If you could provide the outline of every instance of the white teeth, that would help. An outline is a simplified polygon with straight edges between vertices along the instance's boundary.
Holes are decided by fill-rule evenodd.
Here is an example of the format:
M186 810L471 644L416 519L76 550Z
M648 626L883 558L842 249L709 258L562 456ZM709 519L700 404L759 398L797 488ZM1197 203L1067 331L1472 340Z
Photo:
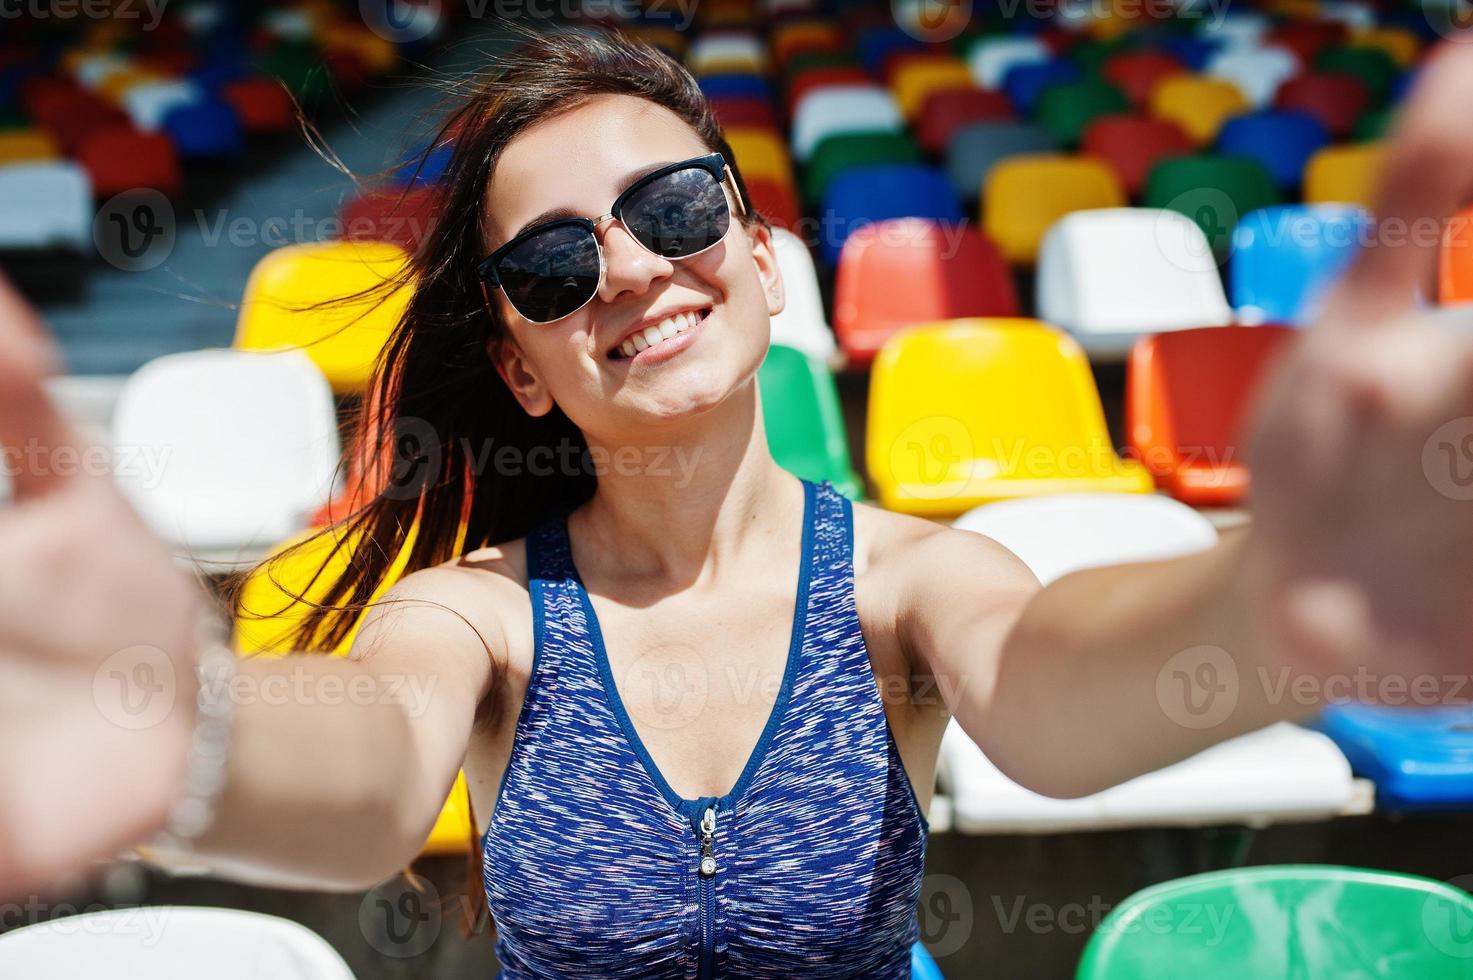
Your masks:
M674 315L663 320L656 326L647 327L642 331L632 335L620 344L618 351L622 357L629 358L653 345L693 328L701 320L701 313L694 311Z

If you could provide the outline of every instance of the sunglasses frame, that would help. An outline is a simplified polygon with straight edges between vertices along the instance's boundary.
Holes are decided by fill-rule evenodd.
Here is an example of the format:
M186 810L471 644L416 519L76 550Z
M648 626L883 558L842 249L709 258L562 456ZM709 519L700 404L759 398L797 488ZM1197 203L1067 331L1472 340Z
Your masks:
M518 314L532 323L545 324L556 322L579 311L595 298L602 287L607 269L603 246L596 233L597 226L612 219L623 225L622 210L628 199L654 181L684 170L699 169L707 171L727 193L728 218L744 219L748 212L729 166L721 153L713 153L663 166L635 181L616 198L607 213L592 219L577 217L556 219L525 230L495 250L477 265L476 270L487 309L491 310L491 301L487 286L501 291ZM565 226L577 226L586 230L594 242L599 262L599 270L596 288L584 302L574 309L551 320L536 320L526 317L506 293L495 267L505 254L528 239L551 229ZM699 256L724 241L724 237L696 252L679 257L659 256L670 261L681 261ZM629 236L649 254L658 255L646 246L631 232Z

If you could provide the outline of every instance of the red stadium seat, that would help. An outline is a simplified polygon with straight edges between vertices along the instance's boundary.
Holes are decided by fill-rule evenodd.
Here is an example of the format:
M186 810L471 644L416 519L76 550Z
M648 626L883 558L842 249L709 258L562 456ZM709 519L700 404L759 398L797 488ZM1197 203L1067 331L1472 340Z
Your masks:
M413 253L429 229L435 201L435 191L432 187L420 185L409 188L396 188L371 191L354 198L345 204L340 214L344 238L357 241L378 241L396 244Z
M132 130L131 120L123 111L98 99L89 97L75 101L66 114L47 127L68 155L76 156L85 142L94 135L110 130Z
M1250 478L1245 464L1242 426L1257 383L1266 367L1294 334L1293 328L1278 326L1224 326L1166 332L1144 336L1135 344L1128 363L1126 405L1129 442L1134 455L1154 476L1158 485L1178 499L1194 505L1230 506L1243 500Z
M175 196L180 192L181 175L178 157L172 141L162 133L145 133L126 128L112 128L93 133L83 141L77 154L78 162L88 171L95 197L107 198L125 191L142 188L156 190L168 196Z
M960 129L973 123L1012 120L1014 111L1007 97L1001 92L976 89L957 89L937 92L926 99L915 122L915 127L918 139L924 149L935 154L944 153L951 136Z
M1186 70L1179 60L1164 52L1149 50L1125 52L1114 56L1105 62L1102 70L1103 78L1124 93L1137 110L1148 105L1152 92L1161 79Z
M1473 302L1473 206L1461 211L1448 222L1443 237L1439 258L1438 281L1438 301L1444 305Z
M1343 22L1328 20L1300 20L1284 24L1271 30L1264 39L1264 43L1282 47L1294 53L1304 67L1310 65L1317 54L1324 49L1344 42L1349 31Z
M755 209L764 215L773 226L796 232L802 215L799 204L791 186L771 177L748 177L743 175L748 194Z
M1351 75L1340 73L1312 73L1289 79L1278 90L1275 102L1278 108L1302 110L1314 115L1334 138L1343 139L1350 134L1357 120L1370 104L1371 96L1364 83Z
M1116 115L1103 117L1092 122L1084 132L1081 142L1081 152L1100 159L1116 171L1130 196L1137 197L1142 193L1148 173L1160 160L1173 156L1191 154L1194 149L1190 139L1175 123L1165 120Z
M247 133L269 133L289 131L294 125L295 110L289 93L277 80L262 77L244 79L224 85L220 91L221 98L234 109Z
M712 109L724 130L736 127L751 128L763 128L779 131L780 127L776 113L771 103L761 98L753 97L718 97L709 100Z
M1018 304L1011 272L992 243L974 229L963 225L945 225L925 219L902 218L872 223L851 234L845 241L836 273L834 297L834 327L839 343L851 363L868 364L892 335L910 324L969 317L1017 317Z

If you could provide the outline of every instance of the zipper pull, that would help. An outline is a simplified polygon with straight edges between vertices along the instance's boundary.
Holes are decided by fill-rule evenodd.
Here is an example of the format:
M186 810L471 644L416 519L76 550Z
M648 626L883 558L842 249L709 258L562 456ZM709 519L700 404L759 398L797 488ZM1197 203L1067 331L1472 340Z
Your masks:
M716 812L714 807L708 806L703 815L700 826L701 834L701 853L699 869L700 873L703 877L710 877L716 875L717 865L713 850L713 840L716 827Z

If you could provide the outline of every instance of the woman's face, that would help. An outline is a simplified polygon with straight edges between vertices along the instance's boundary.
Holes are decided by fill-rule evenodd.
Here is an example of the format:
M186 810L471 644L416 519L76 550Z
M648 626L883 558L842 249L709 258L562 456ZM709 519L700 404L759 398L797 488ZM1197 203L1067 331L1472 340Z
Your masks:
M734 212L729 232L718 245L690 259L668 260L643 249L617 221L602 222L597 229L607 268L597 296L581 310L551 324L532 323L519 316L499 290L490 292L508 336L487 349L504 380L530 415L545 414L555 402L587 435L609 442L638 441L651 424L681 421L712 408L752 379L769 346L769 316L782 309L782 287L767 230L740 224ZM488 253L551 211L596 219L627 186L650 169L711 153L688 124L662 106L629 95L604 95L528 129L504 148L487 191ZM632 359L619 349L634 331L686 313L701 318L668 355L656 348Z

